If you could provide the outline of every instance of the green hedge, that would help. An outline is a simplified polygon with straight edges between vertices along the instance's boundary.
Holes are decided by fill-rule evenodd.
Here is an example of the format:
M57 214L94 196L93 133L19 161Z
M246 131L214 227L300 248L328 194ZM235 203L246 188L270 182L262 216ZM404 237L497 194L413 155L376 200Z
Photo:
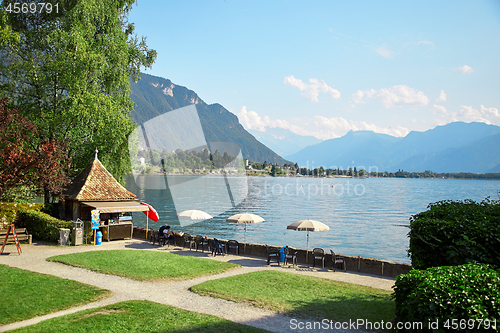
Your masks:
M425 269L429 267L440 266L459 265L474 261L491 264L500 267L500 205L498 201L487 200L478 203L471 200L459 201L442 201L428 205L427 211L414 215L410 218L409 247L408 254L411 258L413 269Z
M0 229L7 228L11 223L16 223L19 211L21 210L25 211L30 210L40 211L46 206L42 203L18 203L4 202L0 202Z
M470 263L465 265L455 266L432 267L426 270L413 270L406 274L398 276L395 284L393 296L396 304L396 312L395 323L422 323L423 331L431 332L433 328L437 328L436 332L454 331L458 332L494 332L500 329L500 281L500 271L493 269L490 265L479 263ZM486 318L492 326L496 319L496 329L488 329L484 326L479 326L483 320L482 325L487 324ZM430 323L439 325L439 327L429 327ZM413 331L409 330L397 330L400 332Z
M22 211L20 218L23 224L33 236L33 238L46 241L53 242L57 242L59 239L59 228L71 228L72 221L63 221L55 218L45 213L37 211Z

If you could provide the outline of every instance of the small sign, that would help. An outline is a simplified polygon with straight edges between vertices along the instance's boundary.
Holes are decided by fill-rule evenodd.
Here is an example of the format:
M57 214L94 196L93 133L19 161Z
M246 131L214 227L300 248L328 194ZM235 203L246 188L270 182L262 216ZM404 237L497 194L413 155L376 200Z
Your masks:
M91 229L96 230L94 229L99 229L100 219L100 211L98 210L92 210L91 213Z

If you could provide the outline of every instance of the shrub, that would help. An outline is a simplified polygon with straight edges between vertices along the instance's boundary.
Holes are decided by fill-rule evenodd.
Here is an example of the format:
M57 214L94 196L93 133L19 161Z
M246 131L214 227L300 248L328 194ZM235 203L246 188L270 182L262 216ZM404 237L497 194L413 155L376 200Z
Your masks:
M410 231L408 235L410 239L408 254L411 258L413 268L420 269L437 266L459 265L474 261L486 263L500 267L500 203L488 199L478 203L471 200L459 201L443 201L430 204L427 211L414 215L410 219Z
M393 296L396 304L396 313L395 322L408 323L422 322L424 331L429 332L436 328L441 332L448 331L474 332L487 331L491 332L497 329L485 330L485 326L478 326L482 320L488 319L491 325L496 319L496 325L500 325L500 304L496 301L500 300L500 271L493 269L490 265L479 263L470 263L465 265L455 266L432 267L426 270L413 270L406 274L398 276L395 284ZM434 323L438 321L439 327L430 327L428 323ZM488 323L483 321L483 325Z
M71 228L72 221L63 221L55 218L45 213L36 211L22 211L20 218L24 224L24 225L33 236L34 238L51 242L57 242L59 238L59 228Z
M38 211L44 208L44 204L40 203L18 203L4 202L0 202L0 229L5 229L11 224L16 222L18 215L19 210L31 210ZM16 223L16 227L18 226Z

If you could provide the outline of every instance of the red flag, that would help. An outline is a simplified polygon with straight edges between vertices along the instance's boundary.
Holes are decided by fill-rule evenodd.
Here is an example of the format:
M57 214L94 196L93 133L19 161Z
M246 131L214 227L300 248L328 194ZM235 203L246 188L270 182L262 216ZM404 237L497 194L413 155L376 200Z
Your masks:
M159 216L156 210L150 205L146 203L142 202L140 203L146 206L150 209L149 211L145 211L142 213L146 214L149 218L150 219L155 222L159 221Z

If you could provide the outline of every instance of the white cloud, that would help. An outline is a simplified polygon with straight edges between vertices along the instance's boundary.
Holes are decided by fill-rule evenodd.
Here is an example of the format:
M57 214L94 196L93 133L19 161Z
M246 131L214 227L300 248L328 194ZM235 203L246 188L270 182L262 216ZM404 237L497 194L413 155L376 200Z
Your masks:
M294 133L299 135L310 136L325 140L339 137L344 135L349 131L369 130L374 132L387 134L400 137L407 135L409 131L408 129L400 126L393 128L382 127L362 121L347 120L341 117L335 117L329 118L322 116L316 116L312 118L307 117L284 119L272 119L267 116L262 117L254 111L248 111L244 105L237 115L241 124L247 129L252 129L260 131L266 131L266 129L275 127L287 129Z
M436 100L438 102L442 102L447 100L447 97L444 91L442 89L440 94Z
M310 84L305 83L301 80L296 78L292 75L291 75L284 78L284 84L292 86L297 88L301 91L301 95L308 98L315 103L319 102L319 93L327 93L331 95L335 99L341 99L341 93L337 90L333 88L328 86L323 80L319 80L315 78L309 79Z
M399 137L405 136L409 133L409 129L399 126L396 128L391 128L381 127L374 124L369 124L363 121L359 121L347 120L341 117L336 117L328 118L321 116L314 116L314 124L319 130L315 136L319 138L319 134L325 139L335 138L343 135L351 130L356 131L363 130L372 131L377 133L381 133Z
M390 107L399 106L402 104L419 105L428 105L429 100L422 91L417 90L409 87L405 85L397 85L390 88L383 88L378 92L377 96L381 101L384 106L388 108Z
M361 103L365 103L362 98L366 97L368 98L375 97L380 99L382 103L386 108L400 106L403 104L416 105L427 105L429 101L428 97L422 92L404 85L397 85L390 88L384 88L377 91L373 89L365 91L358 90L351 96L351 101L358 104Z
M420 41L416 44L423 44L428 45L434 47L434 43L430 41Z
M468 121L475 122L483 122L489 124L500 125L500 116L499 112L497 108L487 108L482 105L481 104L479 110L475 109L471 106L466 106L462 105L460 110L459 115L464 118Z
M457 121L459 120L457 117L457 113L448 111L444 106L439 106L441 105L434 104L432 109L431 110L432 113L441 117L437 118L436 118L431 121L436 125L444 125L448 123Z
M457 70L458 70L463 74L467 74L472 73L475 71L469 66L465 65L463 66L458 68Z
M377 92L375 91L377 90L372 89L365 91L363 91L359 90L354 93L351 98L351 101L357 104L364 103L366 102L362 100L365 97L370 98L374 96Z
M242 106L241 111L237 115L241 124L247 129L253 129L261 131L265 131L265 128L270 126L270 118L266 116L264 119L260 116L254 111L247 111L246 106Z
M300 127L289 123L288 121L281 119L272 119L267 116L262 117L254 111L248 111L244 105L240 111L237 115L241 124L247 129L252 129L265 132L266 131L266 127L273 128L277 127L281 128L288 129L293 132L298 134L303 130ZM303 135L310 135L308 134L300 134Z
M387 49L387 45L385 44L382 45L382 46L377 49L375 49L375 53L376 52L380 55L385 58L392 59L394 54L394 52Z
M433 106L434 108L430 110L435 114L439 114L448 115L448 112L446 108L445 107L434 104Z

